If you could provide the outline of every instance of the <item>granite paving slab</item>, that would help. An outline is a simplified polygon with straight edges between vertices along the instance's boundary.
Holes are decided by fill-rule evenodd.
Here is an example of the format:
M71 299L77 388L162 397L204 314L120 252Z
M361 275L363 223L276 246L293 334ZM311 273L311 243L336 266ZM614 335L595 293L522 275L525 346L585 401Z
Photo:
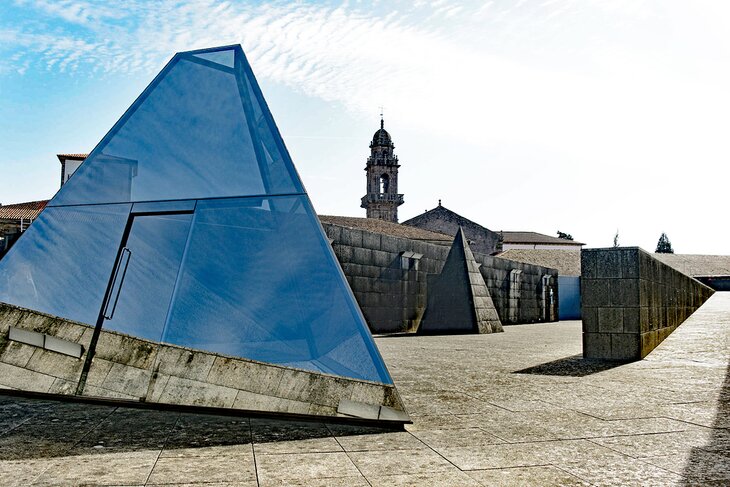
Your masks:
M47 469L33 481L32 485L41 486L72 485L76 486L89 485L109 486L128 485L145 485L158 457L159 451L143 451L134 453L128 452L107 454L102 458L96 455L77 455L70 457L59 458Z
M176 483L182 483L229 482L240 483L256 481L256 473L253 458L253 448L249 445L247 450L240 450L233 453L192 457L164 457L158 458L147 481L147 485L152 485Z
M282 485L285 481L292 482L306 482L314 483L315 479L350 477L360 478L361 474L345 452L330 452L326 453L269 454L256 455L256 465L260 486L273 486Z
M496 469L468 471L468 475L472 478L478 481L480 485L500 487L520 487L526 485L537 485L545 487L582 487L592 485L587 482L565 471L553 466L542 466L520 467Z
M10 391L0 392L0 486L58 485L299 486L356 486L678 485L730 485L730 293L717 293L642 361L621 364L587 363L581 359L581 322L505 326L505 333L482 335L377 337L377 343L414 422L400 431L360 425L143 409L116 405L99 405L22 397Z

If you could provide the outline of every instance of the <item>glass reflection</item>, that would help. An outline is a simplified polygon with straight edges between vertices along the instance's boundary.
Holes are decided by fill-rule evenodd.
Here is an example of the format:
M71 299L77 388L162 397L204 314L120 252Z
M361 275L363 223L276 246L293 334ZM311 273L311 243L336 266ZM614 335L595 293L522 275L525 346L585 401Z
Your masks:
M103 329L119 331L133 336L159 342L166 319L173 291L188 235L192 214L174 215L142 215L134 216L129 235L123 246L129 251L128 263L123 261L124 268L120 270L120 283L118 291L114 289L110 299L110 314L113 318L104 320Z
M200 201L197 206L187 252L181 268L176 295L163 337L163 342L234 356L350 377L387 383L391 382L362 317L354 306L344 279L315 219L313 210L305 197L278 197L263 199L255 198Z
M0 262L0 301L92 325L96 322L130 210L131 204L118 204L60 208L46 208Z
M139 201L154 201L304 192L287 155L282 153L283 144L274 125L263 122L271 118L267 108L263 108L251 88L255 81L239 48L197 55L178 54L162 74L127 112L48 205L52 206ZM231 62L235 53L235 68L229 68L220 62Z

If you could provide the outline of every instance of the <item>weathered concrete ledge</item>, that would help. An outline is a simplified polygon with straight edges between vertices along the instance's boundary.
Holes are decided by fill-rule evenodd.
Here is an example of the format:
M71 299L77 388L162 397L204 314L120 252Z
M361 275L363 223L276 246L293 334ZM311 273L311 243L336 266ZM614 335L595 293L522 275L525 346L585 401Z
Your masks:
M83 391L83 396L188 406L196 406L319 416L350 417L383 421L408 422L409 418L394 386L352 379L281 366L148 341L112 331L101 331ZM94 329L90 326L0 302L0 387L51 394L76 395ZM10 327L44 334L81 345L83 353L77 358L8 338Z
M583 357L626 361L640 360L648 354L710 297L714 292L711 288L688 276L664 264L645 251L637 247L623 248L584 249L581 253L583 332Z

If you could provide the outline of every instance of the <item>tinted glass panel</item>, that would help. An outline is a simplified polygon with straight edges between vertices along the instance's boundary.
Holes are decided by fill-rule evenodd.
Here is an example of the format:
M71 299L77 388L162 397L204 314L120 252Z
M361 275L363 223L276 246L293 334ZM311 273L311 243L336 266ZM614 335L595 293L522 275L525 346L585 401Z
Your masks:
M266 199L252 198L198 202L187 252L181 268L177 290L163 342L240 357L349 377L388 383L392 383L331 250L306 197L279 197Z
M243 77L245 83L241 88L245 94L244 99L251 100L250 107L246 102L247 115L255 132L260 135L259 156L264 162L262 166L262 172L268 185L273 188L286 187L287 181L292 180L299 181L299 178L272 117L267 107L257 83L241 52L238 57L240 70L248 74Z
M96 203L129 202L268 194L298 193L303 191L289 159L281 156L282 141L273 123L267 123L271 115L248 88L256 83L239 48L234 69L191 54L178 54L108 134L51 202L50 206ZM233 58L235 52L231 50L214 52L216 61Z
M115 205L97 205L81 207L46 208L0 262L0 301L24 307L92 325L96 323L106 289L124 231L131 204Z
M231 49L226 49L224 50L213 51L202 53L198 53L194 55L195 57L211 61L222 65L226 67L233 68L234 64L234 51Z
M141 338L156 341L160 339L167 315L190 226L191 214L182 215L150 215L134 217L129 235L124 246L129 251L128 264L124 260L120 269L120 282L118 294L115 289L112 298L113 315L103 323L104 329L118 331Z

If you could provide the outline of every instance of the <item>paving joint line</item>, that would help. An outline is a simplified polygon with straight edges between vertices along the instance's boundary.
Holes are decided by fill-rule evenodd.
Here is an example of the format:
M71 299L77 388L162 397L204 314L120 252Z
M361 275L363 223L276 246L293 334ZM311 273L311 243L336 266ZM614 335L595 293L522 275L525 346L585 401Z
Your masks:
M586 483L586 484L595 486L596 485L600 485L585 479L582 477L574 474L566 470L558 464L554 463L550 465L564 473L581 481Z
M5 436L19 427L30 421L34 417L30 416L23 420L19 423L14 426L13 426L8 429L1 432L0 433L0 437Z
M358 465L354 461L350 455L350 452L347 451L340 442L327 423L324 423L324 426L346 455L348 459L353 465L359 473L365 480L369 486L373 487L370 481L364 474Z
M160 458L163 451L164 451L167 444L172 433L175 429L180 420L181 416L182 415L178 414L175 422L171 428L166 436L162 446L159 451L156 458L154 463L148 474L144 484L145 487L148 485L152 474Z
M260 487L260 482L257 463L255 449L255 445L253 431L253 427L252 422L250 417L248 418L249 428L249 434L251 443L252 455L253 459L256 484Z
M67 453L80 443L93 431L116 411L119 407L114 407L111 412L110 412L98 421L96 425L92 426L75 442L63 453ZM43 475L55 464L56 460L49 459L48 465L38 475L34 477L30 484L33 484ZM28 418L28 422L31 418Z
M419 438L410 431L406 430L406 432L416 439L416 440L424 445L430 450L435 453L457 469L458 470L462 472L464 472L464 470L463 470L443 455L425 442L421 439Z

